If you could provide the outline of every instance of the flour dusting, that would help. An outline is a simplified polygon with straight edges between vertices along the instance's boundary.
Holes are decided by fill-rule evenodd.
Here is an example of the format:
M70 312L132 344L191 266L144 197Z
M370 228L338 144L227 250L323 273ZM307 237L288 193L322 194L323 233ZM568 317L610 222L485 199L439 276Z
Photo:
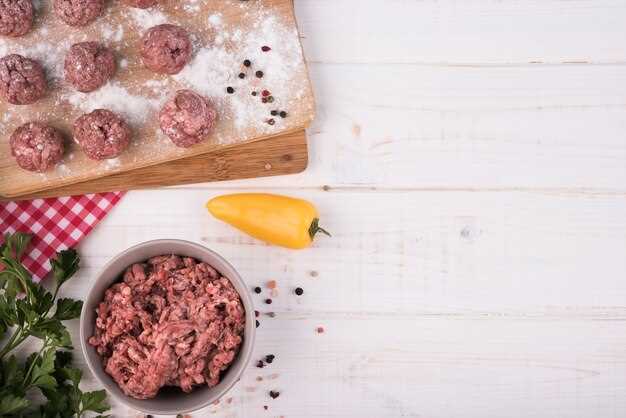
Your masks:
M147 118L152 117L154 112L161 104L161 100L147 98L143 96L132 94L117 82L110 82L105 85L96 91L91 93L83 93L75 91L68 94L64 97L69 103L87 113L97 109L108 109L119 114L127 119L131 125L138 126L146 122Z
M159 10L154 8L146 9L142 9L129 7L125 13L131 17L135 26L144 31L154 26L168 22L168 18L164 13Z

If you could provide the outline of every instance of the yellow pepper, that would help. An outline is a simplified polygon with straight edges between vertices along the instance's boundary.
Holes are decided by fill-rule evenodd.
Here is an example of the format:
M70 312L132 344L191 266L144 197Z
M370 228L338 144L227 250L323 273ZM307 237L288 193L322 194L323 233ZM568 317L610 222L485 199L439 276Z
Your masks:
M279 195L256 193L244 193L219 196L207 202L206 207L213 216L231 225L256 238L269 243L293 249L302 249L310 246L316 234L320 232L330 236L330 234L318 225L319 217L317 210L312 204L304 200Z

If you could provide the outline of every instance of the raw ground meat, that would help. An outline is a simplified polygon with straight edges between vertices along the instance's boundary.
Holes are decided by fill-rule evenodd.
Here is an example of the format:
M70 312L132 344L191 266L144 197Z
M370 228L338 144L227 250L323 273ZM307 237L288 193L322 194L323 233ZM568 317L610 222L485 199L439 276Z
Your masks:
M33 6L31 0L0 0L0 35L15 37L19 37L29 32L33 24Z
M153 27L148 30L142 39L141 55L144 65L155 72L165 74L175 74L181 71L184 66L188 63L191 57L192 47L188 32L183 28L179 26L168 24L162 24Z
M127 149L130 143L131 135L130 129L123 119L111 111L104 109L97 109L90 113L82 116L77 119L74 124L74 140L88 157L95 160L100 160L114 158L118 156Z
M126 1L130 6L138 8L145 9L153 6L157 4L159 0L126 0Z
M42 66L36 61L17 54L11 54L0 59L0 93L9 103L19 105L29 104L35 102L45 94L47 88L47 84Z
M122 282L112 285L105 293L104 301L98 306L95 331L89 342L103 358L104 369L118 384L126 395L139 399L148 399L156 396L161 387L176 386L189 393L197 385L215 386L219 383L222 372L226 370L235 358L242 344L245 321L245 311L239 296L230 281L206 263L173 255L165 255L149 259L145 264L135 264L129 267L124 274Z
M78 91L85 92L90 92L96 90L106 83L113 75L116 69L115 57L111 50L98 42L82 42L73 44L66 56L64 65L66 81L73 85Z
M190 90L180 90L176 92L175 97L166 103L160 112L159 117L160 126L163 133L169 137L176 146L183 147L189 147L204 140L212 130L217 116L216 112L207 99Z
M63 20L67 24L71 26L80 27L87 25L98 17L102 12L104 8L104 0L54 0L54 10L57 16Z
M51 168L62 159L64 148L63 139L59 131L52 127L38 122L31 122L18 127L10 137L10 145L12 154L20 167L26 170L38 172L43 172Z

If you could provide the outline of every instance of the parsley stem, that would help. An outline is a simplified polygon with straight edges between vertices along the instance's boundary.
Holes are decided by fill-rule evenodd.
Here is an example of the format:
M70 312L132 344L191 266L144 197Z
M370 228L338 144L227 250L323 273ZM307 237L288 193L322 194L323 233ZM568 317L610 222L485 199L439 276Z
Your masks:
M31 385L29 381L31 375L34 367L37 361L41 356L43 352L47 347L49 341L47 337L43 340L43 344L41 348L38 352L36 356L31 363L27 372L24 377L23 381L25 385L24 386L24 390L27 390Z
M12 350L16 347L23 342L26 336L22 335L23 329L20 325L15 331L6 344L0 352L0 359L1 359Z

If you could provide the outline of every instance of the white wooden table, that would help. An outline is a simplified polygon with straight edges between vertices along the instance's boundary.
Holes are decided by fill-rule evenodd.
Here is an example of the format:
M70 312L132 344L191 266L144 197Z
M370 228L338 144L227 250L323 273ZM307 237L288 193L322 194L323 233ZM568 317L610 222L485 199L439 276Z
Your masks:
M276 354L276 362L262 370L251 365L239 385L228 395L233 399L192 415L224 417L622 417L626 416L626 0L297 0L297 12L318 101L318 117L310 130L311 168L297 176L132 192L79 248L85 262L79 278L66 288L66 294L83 297L95 272L111 257L133 244L156 238L180 238L203 243L224 255L237 267L251 286L275 279L281 292L270 307L277 317L261 319L256 355ZM333 239L320 238L313 249L297 252L266 246L209 217L202 204L216 194L246 190L278 192L310 199L320 207L324 226L334 233ZM117 404L115 416L137 416ZM301 285L306 295L297 299L291 291ZM266 392L279 389L281 396L273 401ZM255 296L260 311L269 309Z

